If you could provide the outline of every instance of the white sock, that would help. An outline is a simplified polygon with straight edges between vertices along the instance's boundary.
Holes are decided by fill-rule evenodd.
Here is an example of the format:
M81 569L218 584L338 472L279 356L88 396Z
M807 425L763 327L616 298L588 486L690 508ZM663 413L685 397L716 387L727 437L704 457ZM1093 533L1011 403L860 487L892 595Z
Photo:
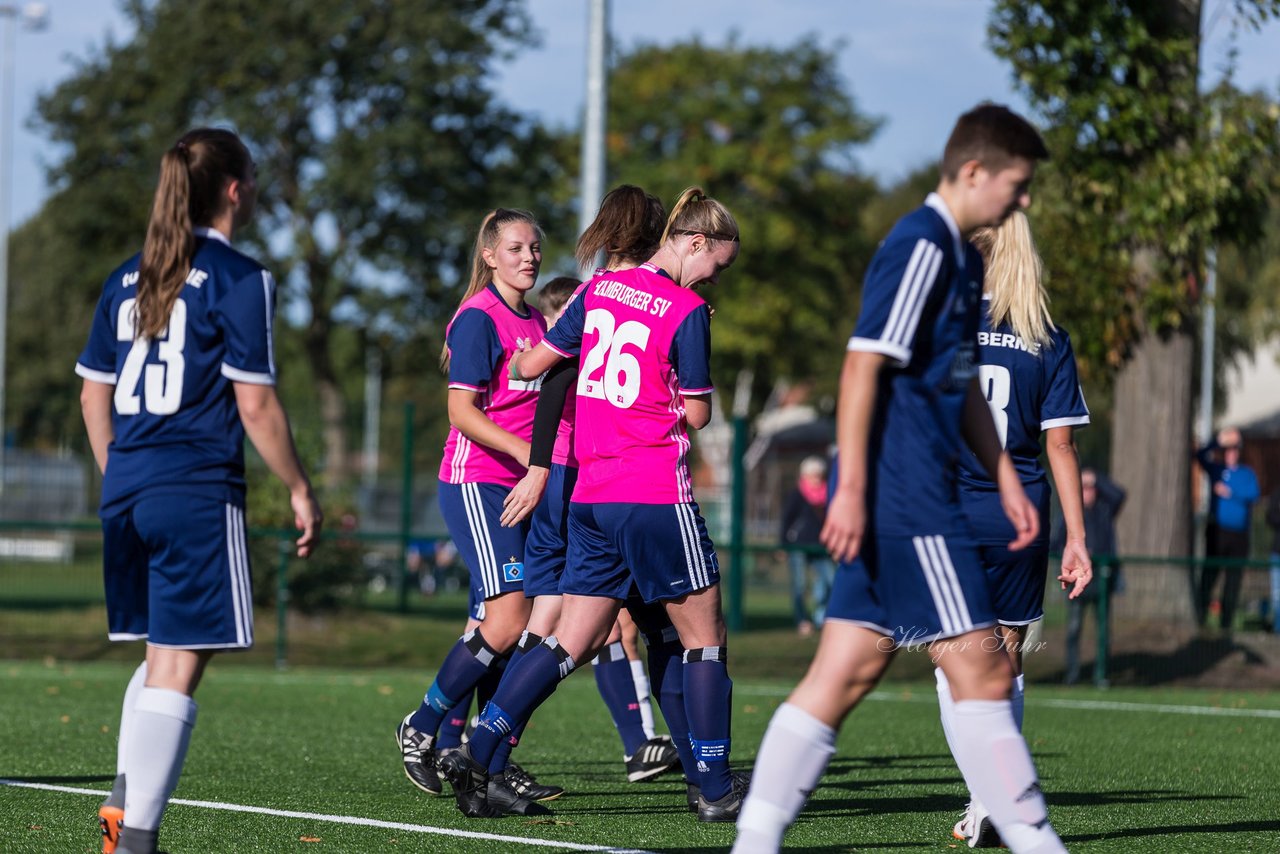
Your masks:
M193 699L176 691L145 686L140 692L135 706L132 726L136 734L146 733L146 738L130 738L125 770L127 781L125 811L126 826L142 830L157 830L169 799L177 785L196 718L197 706Z
M941 723L948 747L964 778L964 769L959 761L956 745L957 741L954 727L955 701L952 695L948 680L941 668L935 668L935 674L939 705ZM980 800L973 793L973 789L965 776L966 787L968 791L967 799L970 809L981 812L983 808Z
M973 792L984 804L1004 843L1016 854L1027 852L1062 852L1066 851L1049 822L1045 803L1028 749L1016 727L1007 701L964 700L955 702L953 712L956 760Z
M1014 678L1011 696L1011 711L1016 727L1020 733L1023 728L1025 698L1024 693L1025 683L1025 679L1024 675L1020 674Z
M794 820L818 782L835 750L835 730L798 707L783 703L770 721L755 762L750 789L737 822L737 837L732 850L737 854L753 854L778 851L785 831Z
M133 718L138 695L145 684L147 668L145 659L135 670L126 688L123 699L117 749L117 775L124 774L127 752L127 747L132 726Z
M647 739L653 739L656 735L654 716L651 704L651 685L642 661L636 659L629 662L638 702L644 731Z

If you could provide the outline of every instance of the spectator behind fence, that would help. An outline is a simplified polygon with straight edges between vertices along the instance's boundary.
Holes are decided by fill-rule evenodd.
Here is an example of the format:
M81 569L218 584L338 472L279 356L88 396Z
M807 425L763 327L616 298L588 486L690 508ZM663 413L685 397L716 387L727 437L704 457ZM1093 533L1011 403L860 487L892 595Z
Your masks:
M784 504L781 525L781 542L788 548L787 557L790 574L794 616L800 636L809 636L816 625L820 627L824 619L827 601L834 577L834 564L824 551L807 551L804 547L821 547L819 537L826 514L827 484L827 464L821 456L809 456L801 462L796 485L789 493ZM806 588L811 582L812 610L806 605Z
M1083 521L1086 535L1098 575L1106 578L1088 586L1079 597L1067 600L1068 615L1066 640L1065 683L1075 684L1079 676L1079 644L1086 606L1094 606L1099 621L1110 616L1110 596L1121 587L1120 562L1115 558L1119 554L1114 523L1126 500L1126 491L1090 466L1081 471ZM1051 551L1061 552L1065 544L1066 531L1060 513L1055 522L1050 544ZM1100 607L1100 598L1106 595L1105 607ZM1106 651L1099 647L1098 655L1104 655Z
M1206 532L1205 563L1201 571L1196 608L1198 621L1201 627L1206 626L1214 587L1222 567L1214 559L1243 560L1250 556L1250 527L1252 506L1259 496L1258 480L1252 469L1240 463L1241 435L1237 428L1225 428L1207 445L1197 451L1196 458L1210 479L1212 491ZM1227 565L1225 573L1220 612L1220 625L1223 631L1231 631L1242 583L1243 566Z
M1270 548L1270 606L1268 615L1273 633L1280 634L1280 487L1269 495L1265 521L1272 531L1272 540Z

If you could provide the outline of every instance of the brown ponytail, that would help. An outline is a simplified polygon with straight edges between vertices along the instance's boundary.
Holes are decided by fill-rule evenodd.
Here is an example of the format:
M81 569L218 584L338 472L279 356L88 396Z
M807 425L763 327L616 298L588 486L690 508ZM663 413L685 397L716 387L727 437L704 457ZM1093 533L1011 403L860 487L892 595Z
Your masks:
M187 278L195 248L194 226L210 224L221 213L226 202L224 190L228 181L248 179L252 168L252 160L246 148L234 133L220 129L201 128L190 131L162 156L160 174L141 255L135 309L135 336L154 338L164 333L173 307Z
M602 250L606 256L606 265L611 267L621 263L637 265L647 260L653 255L661 241L666 213L660 200L634 185L621 185L605 195L597 215L578 240L574 256L581 269L587 269Z

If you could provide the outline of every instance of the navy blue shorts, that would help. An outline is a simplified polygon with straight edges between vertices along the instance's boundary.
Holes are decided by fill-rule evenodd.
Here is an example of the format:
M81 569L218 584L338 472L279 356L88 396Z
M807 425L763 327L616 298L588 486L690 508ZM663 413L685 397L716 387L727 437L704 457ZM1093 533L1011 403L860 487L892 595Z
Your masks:
M988 577L992 602L998 622L1003 625L1016 626L1028 625L1042 618L1044 594L1048 569L1049 513L1050 491L1047 482L1024 484L1027 496L1039 510L1041 536L1024 549L1014 552L1008 550L1007 545L1017 534L1004 513L997 492L963 491L961 502L977 543L981 560Z
M511 491L509 487L485 483L449 484L442 481L439 486L439 505L447 527L460 556L469 570L474 602L481 602L507 592L522 590L524 581L524 549L529 526L527 520L514 527L504 527L499 524L505 498Z
M104 579L110 640L146 640L154 646L182 649L244 649L253 646L252 584L242 507L219 498L194 494L163 494L140 497L122 513L103 519L104 547Z
M568 524L570 500L578 474L578 468L552 464L544 493L533 513L525 549L525 595L530 598L546 595L560 595L559 587L566 561L568 545Z
M626 600L633 581L645 602L675 599L720 582L717 556L695 502L662 505L623 503L570 503L568 556L559 591L565 594L603 596Z
M870 534L864 537L857 559L838 565L825 619L852 622L893 638L900 645L913 645L964 634L996 623L986 579L976 546L967 537L951 535L901 536Z

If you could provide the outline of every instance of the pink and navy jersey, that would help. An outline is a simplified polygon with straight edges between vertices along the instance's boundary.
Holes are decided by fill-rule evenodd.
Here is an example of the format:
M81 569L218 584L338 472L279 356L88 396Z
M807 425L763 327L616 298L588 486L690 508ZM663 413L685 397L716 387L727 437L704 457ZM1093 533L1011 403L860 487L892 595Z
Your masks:
M547 332L542 314L526 305L524 313L511 309L492 284L462 304L447 328L446 339L450 352L448 387L478 392L476 405L497 426L526 440L530 440L540 380L522 381L509 379L509 362L516 352L537 346ZM439 475L441 480L449 484L484 483L514 486L525 473L526 467L503 452L473 442L455 427L451 426Z
M647 263L634 269L601 274L588 282L547 336L546 344L565 357L581 354L577 392L575 450L581 469L572 500L583 503L675 504L693 501L687 455L690 445L685 417L684 396L710 395L710 312L704 301L691 290L677 286L666 273Z
M135 255L108 276L94 316L89 339L74 369L81 377L114 387L112 414L113 435L103 484L100 511L104 517L123 511L146 490L196 491L239 504L244 503L244 432L235 399L233 382L275 385L275 370L272 337L276 290L272 276L262 265L232 248L225 237L213 229L197 228L191 269L172 309L165 332L154 339L135 336L135 309L140 256Z
M567 392L554 446L552 459L555 464L577 468L579 464L574 448L574 442L577 401L577 388L575 383ZM579 299L588 282L584 282L570 297L569 303ZM598 268L593 275L599 276L607 272L602 268Z
M1006 322L992 330L985 309L978 337L980 385L989 405L1001 442L1013 460L1024 485L1045 481L1045 473L1040 463L1042 432L1055 427L1082 427L1089 424L1090 416L1078 379L1076 363L1070 338L1063 329L1052 327L1050 344L1037 351L1023 341ZM997 489L976 457L971 453L961 456L960 485L963 491L993 491Z
M847 349L884 354L889 360L881 375L868 449L874 467L869 473L867 497L868 522L880 535L948 535L966 532L966 524L958 509L957 466L960 455L970 453L961 443L962 417L969 384L977 372L977 341L983 273L981 256L972 245L963 240L952 215L939 195L931 193L924 205L900 219L874 254L864 281L861 310Z

